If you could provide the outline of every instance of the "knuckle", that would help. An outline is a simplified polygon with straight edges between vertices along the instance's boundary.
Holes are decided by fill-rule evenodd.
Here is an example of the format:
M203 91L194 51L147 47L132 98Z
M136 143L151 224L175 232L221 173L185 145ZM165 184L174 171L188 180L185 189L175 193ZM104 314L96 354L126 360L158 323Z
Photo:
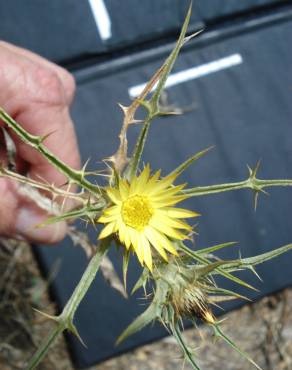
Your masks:
M62 69L62 75L64 86L66 90L67 93L71 96L73 96L75 93L76 89L76 85L75 80L72 74L67 71L64 69Z
M57 73L48 68L39 67L36 74L36 79L35 83L37 84L38 88L34 90L37 94L36 98L39 100L40 99L46 103L52 105L62 106L66 105L64 88L60 79Z

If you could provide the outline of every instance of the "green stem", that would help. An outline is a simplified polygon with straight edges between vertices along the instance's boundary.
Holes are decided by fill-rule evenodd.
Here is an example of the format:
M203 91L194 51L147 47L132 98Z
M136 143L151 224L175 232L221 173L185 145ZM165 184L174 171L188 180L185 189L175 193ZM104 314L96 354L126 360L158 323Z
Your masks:
M74 291L71 297L64 308L61 316L68 320L68 319L73 320L73 317L77 308L84 297L91 284L94 279L99 268L100 264L108 249L111 242L111 238L108 238L101 241L99 248L93 257L90 261L82 277Z
M150 101L150 104L157 109L157 114L159 110L159 100L162 90L163 90L168 77L172 69L175 62L182 47L184 45L185 37L190 19L191 15L192 4L190 4L188 11L186 16L178 39L175 47L169 56L164 64L165 65L165 69L160 79L153 95Z
M191 353L184 342L184 341L181 335L180 329L177 323L175 323L172 328L173 334L181 348L184 354L194 369L199 370L201 370L195 362Z
M255 191L262 191L265 187L282 186L292 186L292 179L267 180L263 180L254 178L250 178L246 180L239 182L230 183L213 185L209 186L196 187L188 189L182 190L181 192L191 197L207 195L212 194L229 191L237 190L246 188L251 189Z
M129 181L134 177L137 171L143 151L147 137L151 122L157 116L161 113L159 107L159 99L163 90L168 77L178 56L180 50L184 44L185 37L191 14L191 4L186 17L178 40L174 49L166 60L163 65L163 71L160 77L154 92L152 96L149 101L145 102L143 98L140 104L146 106L144 107L148 110L148 114L146 118L141 132L138 139L129 163L125 172L125 176Z
M54 166L61 172L69 179L80 186L95 194L100 193L100 188L88 181L84 177L84 171L75 170L67 165L62 161L54 156L42 143L48 135L43 137L36 136L29 133L24 129L0 107L0 117L18 136L22 140L27 144L34 148L39 152Z
M128 166L125 171L125 176L130 182L136 174L141 158L145 144L150 126L152 118L153 118L150 112L146 118L142 129L138 139L132 155Z
M95 254L90 261L78 284L62 312L59 316L55 318L57 325L50 333L33 356L25 370L33 370L42 360L45 356L57 337L66 329L70 331L74 334L81 340L73 322L75 312L88 290L94 279L98 270L103 257L106 253L111 243L111 238L107 238L100 243L100 245Z
M51 345L52 345L58 336L64 331L65 327L64 323L59 323L49 334L47 337L40 346L37 351L31 359L26 368L26 370L32 370L36 368L43 359Z
M266 180L256 179L258 186L263 187L283 186L292 186L292 179L278 179Z

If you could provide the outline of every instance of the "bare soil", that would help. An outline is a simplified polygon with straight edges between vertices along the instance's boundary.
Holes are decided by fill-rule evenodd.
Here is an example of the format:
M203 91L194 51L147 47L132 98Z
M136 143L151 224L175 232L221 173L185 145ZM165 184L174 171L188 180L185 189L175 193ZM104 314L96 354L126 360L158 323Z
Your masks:
M34 311L32 307L53 314L55 309L47 294L48 283L41 278L40 273L33 257L29 246L25 243L9 241L0 239L0 370L7 370L23 369L26 361L36 349L37 345L48 332L53 324ZM253 359L265 370L292 370L292 289L287 289L271 297L267 297L256 303L244 307L227 315L227 318L223 325L225 332L232 337L241 348L250 354ZM182 357L173 338L169 337L93 367L87 370L163 370L192 369L187 363L183 364ZM188 339L197 350L200 366L206 370L250 370L255 368L219 340L215 343L207 327L203 327L198 330L188 330L184 333ZM74 370L69 356L64 339L60 338L45 360L37 369L42 370Z

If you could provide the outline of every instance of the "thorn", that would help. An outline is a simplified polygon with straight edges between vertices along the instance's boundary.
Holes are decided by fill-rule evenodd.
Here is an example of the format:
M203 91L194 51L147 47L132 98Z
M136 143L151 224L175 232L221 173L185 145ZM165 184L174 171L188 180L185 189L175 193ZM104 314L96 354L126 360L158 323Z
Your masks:
M250 268L251 270L260 281L263 282L263 281L259 274L258 274L253 266L250 266Z
M254 179L255 179L261 163L261 159L259 159L256 164L256 165L253 169L248 165L247 165L249 173L249 176Z
M267 196L271 196L269 195L271 194L262 188L260 188L259 191Z
M259 159L256 164L255 168L254 169L254 177L255 177L259 169L261 163L261 159Z
M129 121L129 124L139 124L144 123L144 120L132 119L134 120Z
M160 111L156 114L160 116L174 115L179 116L177 115L182 115L184 113L181 109L177 108L177 110L169 111Z
M51 315L41 311L33 307L32 308L32 309L41 315L47 318L48 319L52 320L56 322L59 322L59 317L57 316Z
M183 46L184 45L188 42L193 38L197 36L204 31L205 31L205 27L202 27L201 29L195 32L190 35L185 37L183 42Z
M55 133L56 133L57 130L53 130L55 131L52 131L47 134L43 136L40 136L39 139L39 143L41 144L50 136Z
M84 170L84 173L88 164L91 159L90 156L86 161L82 168L82 173Z
M126 116L128 111L130 107L125 106L120 103L118 103L118 105L122 110L125 116Z
M259 191L257 190L255 190L254 193L254 211L256 212L258 204Z
M77 330L73 323L70 323L69 327L68 328L69 331L78 338L78 339L85 348L87 348L87 346L84 342Z

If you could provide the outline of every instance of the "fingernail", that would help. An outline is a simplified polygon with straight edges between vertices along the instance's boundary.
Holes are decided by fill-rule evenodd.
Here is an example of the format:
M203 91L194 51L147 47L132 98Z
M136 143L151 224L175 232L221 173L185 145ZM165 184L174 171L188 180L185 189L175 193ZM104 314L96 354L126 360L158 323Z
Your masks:
M65 222L61 222L54 224L42 227L36 227L41 224L46 220L48 216L42 213L35 209L31 208L21 208L18 214L16 222L16 232L27 239L31 241L42 243L54 243L59 241L65 237L67 226Z

